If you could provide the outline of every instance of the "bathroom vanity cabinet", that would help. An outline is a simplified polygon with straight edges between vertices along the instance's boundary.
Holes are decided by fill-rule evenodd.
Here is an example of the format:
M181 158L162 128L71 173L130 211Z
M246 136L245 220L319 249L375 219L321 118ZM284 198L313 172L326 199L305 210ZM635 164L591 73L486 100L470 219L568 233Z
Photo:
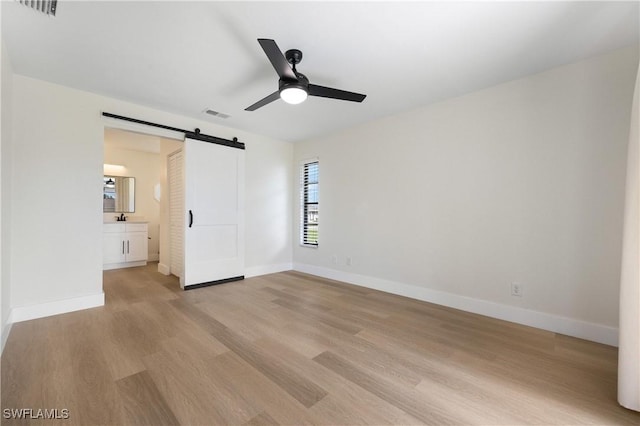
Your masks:
M103 224L103 270L113 269L137 266L143 266L147 264L148 256L148 224L145 222L115 222Z

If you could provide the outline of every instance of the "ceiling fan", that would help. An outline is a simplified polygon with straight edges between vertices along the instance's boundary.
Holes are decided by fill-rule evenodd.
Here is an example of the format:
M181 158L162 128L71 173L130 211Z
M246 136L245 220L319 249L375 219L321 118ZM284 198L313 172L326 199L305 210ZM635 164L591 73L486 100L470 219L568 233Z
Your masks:
M310 84L308 78L297 71L296 66L302 59L302 51L295 49L287 50L284 56L274 40L270 39L258 39L259 43L279 76L279 89L245 109L247 111L253 111L270 103L281 97L285 102L292 104L298 104L306 100L307 96L315 96L355 102L361 102L365 99L366 95L341 90L317 85Z

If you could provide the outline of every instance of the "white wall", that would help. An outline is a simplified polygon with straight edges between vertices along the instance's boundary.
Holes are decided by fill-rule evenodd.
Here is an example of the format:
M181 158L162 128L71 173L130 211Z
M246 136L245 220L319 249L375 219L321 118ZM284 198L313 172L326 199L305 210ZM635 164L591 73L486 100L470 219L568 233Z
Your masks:
M156 153L124 149L111 146L105 138L104 163L108 164L125 165L124 170L117 172L111 172L110 175L135 177L135 213L125 213L129 220L147 221L149 234L148 247L148 261L159 261L159 255L160 203L154 199L154 186L160 182L163 165L160 154ZM104 222L112 222L119 213L104 213Z
M102 295L102 246L95 243L102 238L102 213L103 135L105 125L116 128L121 123L100 116L103 111L187 129L201 128L202 132L225 138L237 137L247 145L246 161L247 171L246 197L247 203L247 271L272 271L291 265L291 227L292 148L291 144L213 124L33 79L15 74L14 78L13 143L13 171L14 193L12 200L12 315L17 320L98 304ZM50 191L53 179L65 191ZM266 200L263 196L265 190L274 196ZM273 235L281 236L279 240L269 241ZM263 220L264 216L276 219L272 221ZM137 127L138 131L149 130Z
M12 83L13 75L8 54L3 41L1 41L1 64L0 75L1 79L0 92L1 103L0 108L1 119L0 124L0 246L0 354L4 348L10 329L9 321L11 293L11 252L10 248L11 238L11 156L11 139Z
M295 160L320 157L320 220L319 249L294 246L294 265L296 269L498 317L613 344L617 338L622 218L627 142L631 101L639 47L635 46L363 125L334 135L294 145ZM510 296L510 284L515 281L523 285L524 297ZM352 257L352 266L346 266L346 257ZM297 214L293 229L299 229Z
M246 237L245 250L246 276L252 276L292 269L292 248L293 236L292 232L293 192L293 148L291 144L277 144L255 143L247 146L245 161L245 185L246 189L245 208L245 233ZM285 205L289 209L282 209Z

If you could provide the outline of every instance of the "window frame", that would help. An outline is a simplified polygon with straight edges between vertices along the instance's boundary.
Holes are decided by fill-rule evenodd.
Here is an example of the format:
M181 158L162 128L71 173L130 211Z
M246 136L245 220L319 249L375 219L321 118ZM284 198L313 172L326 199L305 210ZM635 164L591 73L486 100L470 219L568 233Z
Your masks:
M316 215L319 215L319 192L317 195L317 201L313 202L308 202L308 191L309 185L316 185L319 190L319 158L312 158L301 161L299 170L300 176L300 216L299 243L301 247L318 248L319 244L319 222L316 218L315 226L318 234L315 243L308 242L308 237L306 240L304 235L308 235L309 228L308 213L308 205L316 205ZM314 182L309 182L307 169L310 164L316 164L318 169L317 178Z

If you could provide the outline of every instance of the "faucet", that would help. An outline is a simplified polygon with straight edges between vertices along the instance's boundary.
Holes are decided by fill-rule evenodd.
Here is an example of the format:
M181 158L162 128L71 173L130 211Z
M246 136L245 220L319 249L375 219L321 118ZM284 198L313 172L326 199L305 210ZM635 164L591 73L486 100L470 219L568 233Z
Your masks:
M119 221L126 221L126 216L124 216L124 212L123 214L122 212L120 216L116 216L116 220Z

